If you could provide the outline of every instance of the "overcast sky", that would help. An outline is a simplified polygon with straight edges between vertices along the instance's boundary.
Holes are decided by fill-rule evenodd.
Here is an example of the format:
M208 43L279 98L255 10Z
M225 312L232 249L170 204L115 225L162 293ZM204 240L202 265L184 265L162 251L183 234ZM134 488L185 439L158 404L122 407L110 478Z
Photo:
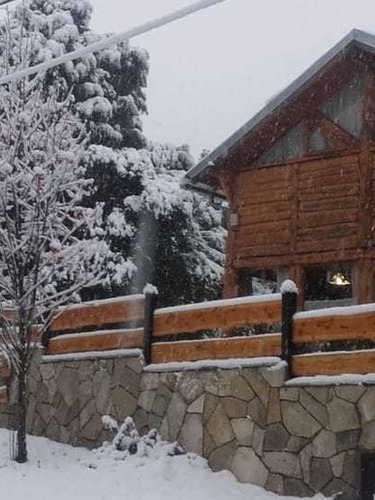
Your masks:
M149 115L144 121L144 128L148 138L159 141L190 144L195 156L204 148L212 150L250 118L272 97L287 85L350 30L354 28L375 32L375 0L228 0L218 5L133 40L133 44L146 48L150 55L150 72L147 92ZM92 29L104 32L119 32L194 2L190 0L91 0L94 7Z

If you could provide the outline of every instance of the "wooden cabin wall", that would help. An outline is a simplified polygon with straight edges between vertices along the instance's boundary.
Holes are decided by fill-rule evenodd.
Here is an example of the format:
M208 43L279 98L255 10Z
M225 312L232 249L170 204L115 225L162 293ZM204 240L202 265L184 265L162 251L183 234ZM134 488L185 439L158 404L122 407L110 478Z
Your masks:
M359 279L364 281L373 263L372 256L366 255L375 245L375 182L374 153L367 150L349 154L342 154L335 157L306 160L283 165L265 167L239 172L232 184L231 211L237 214L238 224L230 227L227 250L227 267L224 293L226 297L238 295L236 276L240 269L274 269L280 267L288 267L291 278L301 282L303 265L341 262L366 259L367 265L358 264ZM361 303L373 295L372 287L361 282L357 287Z

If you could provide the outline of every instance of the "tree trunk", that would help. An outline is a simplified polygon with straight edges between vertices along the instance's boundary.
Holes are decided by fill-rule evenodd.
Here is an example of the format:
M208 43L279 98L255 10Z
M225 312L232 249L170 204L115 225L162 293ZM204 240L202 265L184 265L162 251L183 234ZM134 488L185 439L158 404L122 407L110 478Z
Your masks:
M22 362L21 365L18 377L18 411L17 434L17 450L15 460L19 463L25 463L27 460L26 430L27 401L26 382L26 363Z

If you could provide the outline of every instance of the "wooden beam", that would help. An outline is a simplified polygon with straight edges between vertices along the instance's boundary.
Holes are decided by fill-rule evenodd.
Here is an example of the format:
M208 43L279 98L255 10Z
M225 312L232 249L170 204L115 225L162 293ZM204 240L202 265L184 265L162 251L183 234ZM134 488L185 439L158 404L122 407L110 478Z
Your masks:
M143 345L143 328L133 329L112 330L63 335L50 339L48 345L48 355L74 353L82 352L101 351L119 349L141 348Z
M375 351L358 351L356 352L348 352L300 355L293 357L292 366L294 376L299 377L307 376L324 375L331 376L345 374L360 374L375 373Z
M195 309L193 305L186 308L167 308L166 310L160 309L155 312L154 321L154 338L161 337L183 333L195 333L204 330L221 330L226 332L232 329L250 325L275 324L281 321L281 301L279 295L275 300L263 301L253 301L246 303L224 305L222 301L218 301L219 305L215 306L211 305L203 306L201 304Z
M294 342L299 343L326 342L340 340L368 340L375 341L375 313L360 313L362 314L344 315L329 315L304 318L294 318L294 327L293 338Z
M50 328L51 331L76 331L81 328L94 326L99 327L104 325L144 320L144 298L138 295L98 301L83 303L62 310L53 321Z
M206 359L250 358L254 357L281 356L281 334L268 334L259 336L247 337L240 337L202 340L198 341L188 341L157 343L152 345L152 357L153 363L160 363L190 361L196 361Z

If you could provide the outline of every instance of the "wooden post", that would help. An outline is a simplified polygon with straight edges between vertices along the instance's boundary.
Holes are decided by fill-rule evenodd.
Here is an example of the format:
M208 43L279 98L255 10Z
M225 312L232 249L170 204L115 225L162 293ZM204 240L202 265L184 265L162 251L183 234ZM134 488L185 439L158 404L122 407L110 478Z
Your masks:
M144 290L145 298L145 307L144 330L144 340L143 345L144 363L147 365L152 362L152 353L153 331L153 325L154 313L156 306L157 301L158 293L157 289L151 285L147 285Z
M288 379L292 377L292 365L293 343L293 316L297 311L298 291L294 282L290 280L285 280L281 286L282 300L282 358L287 364L287 377Z

